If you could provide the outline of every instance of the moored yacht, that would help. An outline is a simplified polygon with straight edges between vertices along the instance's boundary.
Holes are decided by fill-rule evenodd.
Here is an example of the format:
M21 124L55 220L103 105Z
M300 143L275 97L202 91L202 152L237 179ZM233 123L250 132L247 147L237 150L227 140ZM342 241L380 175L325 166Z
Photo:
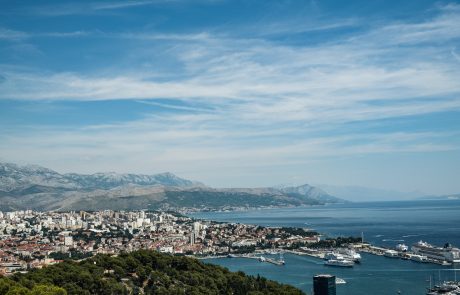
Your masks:
M404 244L397 244L395 248L398 251L403 252L407 252L408 250L408 246Z
M420 255L416 254L414 254L410 256L410 260L418 262L427 262L427 256Z
M339 250L339 253L343 255L345 259L348 259L353 261L356 263L360 263L361 259L361 255L354 250L352 249L341 249L343 250Z
M399 256L397 251L393 250L388 250L384 252L384 256L387 257L394 258L398 258Z

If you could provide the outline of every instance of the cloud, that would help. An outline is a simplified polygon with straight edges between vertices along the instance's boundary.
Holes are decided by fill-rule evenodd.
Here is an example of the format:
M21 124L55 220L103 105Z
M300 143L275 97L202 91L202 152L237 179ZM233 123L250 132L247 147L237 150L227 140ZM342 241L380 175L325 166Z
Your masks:
M36 16L47 17L56 17L72 15L94 15L105 14L111 11L124 10L131 8L153 5L166 4L170 3L170 4L198 2L213 2L213 0L199 0L195 1L179 0L138 0L140 1L132 0L126 1L87 1L83 2L79 1L58 4L34 6L26 7L18 12Z
M451 29L460 17L449 9L449 13L442 13L424 22L412 23L385 24L369 32L357 33L357 37L310 45L294 46L274 42L261 38L251 39L207 32L183 34L147 33L106 33L102 37L138 40L143 44L142 51L135 49L127 55L134 60L126 60L124 64L134 64L133 68L111 69L112 74L46 73L39 71L24 72L4 69L10 80L1 85L0 99L49 100L107 100L126 99L141 100L179 111L208 112L212 110L225 110L226 116L252 124L262 121L273 124L295 122L316 125L320 122L347 122L416 115L460 109L460 69L451 62L451 56L455 56L455 51L448 52L445 48L426 45L402 47L393 40L416 40L409 36L419 36L422 43L432 38L434 42L442 36L443 40L460 37L460 31ZM159 41L169 59L181 65L177 68L156 66L155 73L146 70L139 70L138 64L143 58L152 61L152 51L143 48ZM180 100L181 104L156 103L156 99ZM197 103L207 108L196 108Z
M155 3L159 3L172 2L171 0L169 1L160 1L156 0L158 1L128 1L108 2L101 2L95 3L91 6L96 10L104 10L121 9L131 7L135 7L139 6L150 5Z
M452 56L458 61L460 62L460 55L457 54L455 50L455 49L454 47L451 51Z
M42 126L25 126L19 137L15 130L7 130L0 135L0 153L4 158L28 160L44 159L54 168L67 166L79 171L110 170L144 172L171 170L175 172L207 171L213 175L217 169L226 170L244 167L261 174L275 167L300 167L317 159L395 153L420 153L458 151L460 145L454 138L459 138L454 127L448 132L366 132L367 123L377 120L415 116L460 110L460 70L457 63L452 63L452 57L459 59L454 48L460 36L460 14L455 7L444 6L438 9L435 16L420 22L372 24L361 30L330 40L292 45L274 40L273 35L284 34L287 28L294 27L293 33L332 29L359 25L359 20L339 21L326 24L275 24L264 26L266 32L252 35L253 28L246 32L220 30L183 33L147 32L97 32L104 42L120 41L131 45L109 69L92 69L80 72L55 72L0 65L0 71L9 78L0 85L0 99L55 102L128 100L168 111L146 111L136 120L74 128ZM42 37L59 37L86 36L94 33L78 32L71 33L40 33ZM357 133L346 124L359 123L364 130ZM117 2L100 10L122 8L123 4Z
M17 41L25 39L28 37L28 34L24 32L12 30L4 28L0 28L0 40L8 40Z

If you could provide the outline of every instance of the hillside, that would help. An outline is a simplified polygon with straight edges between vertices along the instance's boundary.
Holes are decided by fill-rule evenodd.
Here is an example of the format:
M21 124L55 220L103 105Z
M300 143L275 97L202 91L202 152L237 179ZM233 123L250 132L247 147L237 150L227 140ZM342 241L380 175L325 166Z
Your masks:
M210 294L232 294L236 295L281 294L304 294L303 292L291 286L278 283L264 278L248 276L241 272L231 272L222 267L209 264L204 264L193 258L171 256L152 251L143 250L117 256L99 255L81 262L75 262L67 261L41 269L35 269L26 274L15 273L10 279L0 278L0 295L9 294L39 295L43 294L58 295L77 295L134 294L189 294L193 295Z
M290 206L315 205L343 201L307 184L297 187L269 188L237 188L217 189L206 186L201 183L181 178L171 173L166 173L151 175L107 173L99 173L87 175L73 173L61 174L50 169L38 166L19 166L14 164L0 163L0 210L22 210L26 209L45 210L102 210L106 209L121 210L150 209L220 209L242 207Z

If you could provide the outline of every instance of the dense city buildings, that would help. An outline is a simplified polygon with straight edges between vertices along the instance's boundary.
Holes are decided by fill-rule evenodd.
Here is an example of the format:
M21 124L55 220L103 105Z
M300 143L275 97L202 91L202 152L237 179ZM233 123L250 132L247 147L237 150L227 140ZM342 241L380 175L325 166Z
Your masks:
M319 242L320 238L317 233L306 229L261 227L260 226L197 220L172 212L120 211L109 210L93 212L39 212L27 210L11 212L0 213L0 274L7 274L17 271L24 271L31 268L38 268L70 258L78 260L98 254L115 254L143 249L152 249L160 252L178 255L213 256L246 253L262 249L292 249Z

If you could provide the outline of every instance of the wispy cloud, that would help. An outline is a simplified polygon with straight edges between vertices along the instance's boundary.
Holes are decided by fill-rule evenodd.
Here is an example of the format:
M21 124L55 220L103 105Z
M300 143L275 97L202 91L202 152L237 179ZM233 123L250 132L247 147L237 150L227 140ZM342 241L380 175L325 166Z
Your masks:
M198 0L194 1L182 0L129 0L125 1L79 1L62 3L31 6L26 6L23 8L14 10L15 13L21 14L25 14L44 17L56 17L72 15L93 15L109 13L113 11L124 10L132 8L154 5L178 4L182 3L184 4L196 2L213 2L213 0Z
M158 31L88 32L45 32L32 34L0 29L0 38L15 40L46 37L57 38L95 36L110 44L113 40L130 45L109 69L68 72L47 71L0 65L0 74L6 78L0 84L0 99L35 101L102 101L125 100L159 108L168 112L143 112L141 118L121 123L97 124L75 128L41 126L25 127L21 136L6 130L0 137L0 153L3 157L34 162L34 158L47 159L55 168L64 167L63 161L71 161L75 170L93 172L94 163L98 163L98 170L130 171L130 167L139 167L138 172L169 170L178 172L246 167L261 174L269 167L302 165L316 159L378 154L459 151L458 131L428 132L365 132L354 134L343 125L359 122L370 122L384 119L417 116L460 110L460 71L456 46L460 37L460 11L456 5L439 6L433 16L417 22L389 22L363 26L360 19L349 19L320 23L266 23L263 32L256 33L250 26L237 32L224 29L166 33ZM300 42L296 44L274 40L276 36L355 27L362 29L320 42ZM90 3L91 10L112 10L157 3L150 1ZM78 13L80 8L64 8L59 13Z
M24 32L12 30L4 28L0 28L0 40L20 40L24 39L28 37L28 34Z
M457 54L455 50L455 49L454 47L451 51L452 56L458 61L460 62L460 55Z
M92 8L96 10L106 10L121 9L131 7L142 6L154 4L170 2L174 2L174 0L151 0L149 1L127 1L105 2L96 2L91 5Z

